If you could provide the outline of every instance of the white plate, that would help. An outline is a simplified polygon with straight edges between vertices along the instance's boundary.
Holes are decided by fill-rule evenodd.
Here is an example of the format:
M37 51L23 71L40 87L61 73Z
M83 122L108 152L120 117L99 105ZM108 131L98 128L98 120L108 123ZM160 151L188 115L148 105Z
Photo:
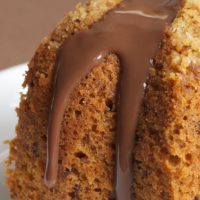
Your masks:
M5 169L4 162L8 155L8 146L3 143L6 140L8 140L14 137L15 133L15 128L17 120L15 109L18 106L19 102L20 92L24 92L21 86L24 78L23 75L27 69L27 65L26 64L22 64L13 67L6 70L0 71L0 199L3 200L10 200L9 194L7 189L5 186Z

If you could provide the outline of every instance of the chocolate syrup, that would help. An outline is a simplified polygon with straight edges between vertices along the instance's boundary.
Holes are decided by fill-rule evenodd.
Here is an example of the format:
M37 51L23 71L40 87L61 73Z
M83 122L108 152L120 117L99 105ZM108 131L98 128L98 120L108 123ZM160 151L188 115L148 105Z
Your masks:
M59 149L59 144L61 125L63 119L63 115L71 93L76 86L91 70L95 66L109 53L113 53L117 55L120 61L120 65L121 69L118 95L119 95L117 124L116 175L116 196L118 200L130 200L131 196L132 166L132 153L134 146L134 133L137 120L137 116L143 92L143 84L147 76L150 65L150 59L154 57L163 36L164 30L167 24L171 23L176 14L179 3L179 0L126 0L118 7L108 13L104 19L98 22L88 29L67 38L60 50L57 58L55 80L52 104L49 117L48 138L47 161L45 180L46 185L50 188L54 186L57 181Z

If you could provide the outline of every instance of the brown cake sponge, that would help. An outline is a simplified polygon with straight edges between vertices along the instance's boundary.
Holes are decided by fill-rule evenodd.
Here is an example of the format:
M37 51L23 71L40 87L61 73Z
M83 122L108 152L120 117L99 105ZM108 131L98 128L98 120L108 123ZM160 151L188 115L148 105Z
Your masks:
M134 173L133 188L135 200L196 200L200 199L200 108L200 0L185 0L182 8L177 17L171 26L167 28L161 50L155 60L155 67L151 69L148 80L136 134L136 142L133 173Z

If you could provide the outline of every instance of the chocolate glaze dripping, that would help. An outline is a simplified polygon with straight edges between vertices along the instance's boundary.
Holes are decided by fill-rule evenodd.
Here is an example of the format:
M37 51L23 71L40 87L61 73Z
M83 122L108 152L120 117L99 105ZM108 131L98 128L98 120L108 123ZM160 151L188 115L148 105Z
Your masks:
M163 35L163 31L167 23L169 23L174 19L178 6L178 0L126 0L121 6L109 12L105 19L93 25L93 27L68 38L59 51L57 62L57 68L55 76L55 82L51 108L49 118L48 137L47 160L45 178L45 185L50 188L54 186L57 181L59 149L59 142L62 118L71 92L84 76L109 53L114 53L119 57L121 69L119 93L119 100L117 126L117 152L116 187L116 195L118 200L131 200L131 169L132 153L134 141L134 132L137 119L137 115L143 91L143 82L145 81L150 65L150 59L154 56Z

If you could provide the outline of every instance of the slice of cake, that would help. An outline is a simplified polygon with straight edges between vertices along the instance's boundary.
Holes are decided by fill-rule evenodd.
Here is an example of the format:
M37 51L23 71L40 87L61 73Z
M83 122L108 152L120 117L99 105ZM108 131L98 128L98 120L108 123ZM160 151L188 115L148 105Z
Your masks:
M158 54L152 62L153 66L150 70L138 124L134 159L132 164L132 151L136 118L143 89L142 85L147 73L150 59L154 56L166 23L170 24L175 16L179 4L177 0L154 0L150 1L120 0L91 0L84 6L79 4L75 11L65 16L63 20L58 24L52 34L43 40L30 63L24 84L28 89L27 95L22 95L20 106L17 110L19 118L16 137L10 144L10 156L7 162L7 182L14 200L66 200L70 199L81 200L128 200L132 199L141 200L159 200L198 199L198 175L197 164L198 134L196 134L198 125L198 40L194 41L198 36L198 15L199 1L185 0L176 20L166 30L165 37ZM102 27L107 27L106 31L117 32L109 37L102 34ZM118 20L105 26L116 14ZM94 53L88 61L88 49L92 49ZM196 141L196 147L191 146L192 139ZM76 69L77 63L86 65ZM116 24L124 19L128 16L124 23ZM73 52L75 43L77 52ZM98 40L91 40L95 36ZM127 71L127 64L131 70ZM116 9L120 3L120 9ZM181 147L181 141L185 146ZM193 93L197 98L193 98Z

